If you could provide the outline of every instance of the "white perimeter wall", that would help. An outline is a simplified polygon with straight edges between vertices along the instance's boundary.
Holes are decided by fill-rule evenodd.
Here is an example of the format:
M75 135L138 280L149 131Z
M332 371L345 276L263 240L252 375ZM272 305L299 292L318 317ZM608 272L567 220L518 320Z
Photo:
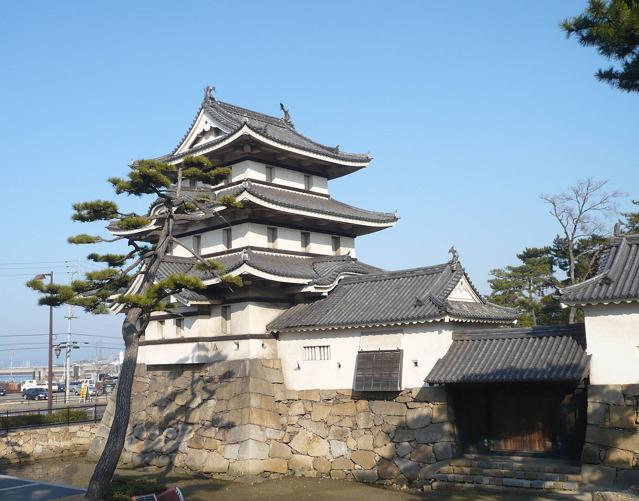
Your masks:
M281 333L278 340L278 351L282 364L285 382L288 388L297 390L308 389L341 389L353 387L357 352L361 350L392 349L403 349L402 388L420 387L424 385L424 380L438 359L444 355L452 343L452 332L449 325L441 323L433 323L399 329L394 328L367 330L346 329L342 330L301 333ZM330 346L331 360L304 361L304 346L326 346Z
M585 306L585 323L587 339L588 353L592 355L591 360L590 380L591 384L632 384L639 383L639 303Z

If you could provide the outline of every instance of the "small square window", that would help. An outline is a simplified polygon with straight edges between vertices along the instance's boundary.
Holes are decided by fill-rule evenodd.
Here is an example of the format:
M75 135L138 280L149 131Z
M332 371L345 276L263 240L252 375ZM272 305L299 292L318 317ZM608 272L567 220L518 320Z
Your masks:
M310 232L301 231L301 247L303 251L308 252L310 251Z
M304 350L303 357L304 361L312 361L329 360L331 359L330 346L328 345L323 345L319 346L304 346Z
M232 247L232 230L231 228L227 228L223 230L223 245L225 249L231 249Z
M221 331L222 335L231 334L231 305L225 305L221 307Z
M311 175L304 175L304 184L305 190L309 191L312 189L313 185L313 176Z
M277 248L278 229L274 227L267 227L267 237L268 247L273 249Z
M331 237L332 249L333 255L340 255L341 251L341 240L339 236L333 236Z
M270 183L272 183L274 180L274 172L275 168L271 166L266 166L266 181Z
M201 236L199 235L195 235L197 236L193 236L193 249L194 253L199 255L201 252Z

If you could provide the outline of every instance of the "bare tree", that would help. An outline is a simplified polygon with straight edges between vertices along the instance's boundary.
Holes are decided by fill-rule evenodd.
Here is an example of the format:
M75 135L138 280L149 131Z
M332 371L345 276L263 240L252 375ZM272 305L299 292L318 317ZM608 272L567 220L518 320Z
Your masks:
M568 278L571 285L576 283L576 262L575 249L580 240L605 233L606 218L617 212L616 200L624 194L620 190L606 191L608 180L599 180L589 177L576 183L566 191L559 194L543 194L539 197L551 206L549 212L560 224L567 248L568 262ZM574 324L576 309L571 307L569 322Z

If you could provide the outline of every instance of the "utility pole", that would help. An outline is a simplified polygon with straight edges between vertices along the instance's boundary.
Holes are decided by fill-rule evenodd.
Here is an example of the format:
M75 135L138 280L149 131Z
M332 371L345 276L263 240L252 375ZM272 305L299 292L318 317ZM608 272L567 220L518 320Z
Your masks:
M67 320L67 341L66 345L65 368L65 403L68 404L69 402L69 392L70 376L71 362L72 340L72 319L76 318L78 317L73 316L73 307L69 303L68 307Z
M52 389L53 375L53 333L54 313L53 306L49 306L49 326L48 349L48 408L50 414L53 407ZM52 270L49 275L50 279L50 285L53 285L54 273Z
M52 401L53 366L53 333L54 311L53 306L49 306L49 325L48 348L48 373L47 377L48 387L48 410L51 414L53 404ZM52 271L49 273L39 274L34 277L37 280L44 280L48 275L49 279L49 285L53 285L54 277L54 272Z

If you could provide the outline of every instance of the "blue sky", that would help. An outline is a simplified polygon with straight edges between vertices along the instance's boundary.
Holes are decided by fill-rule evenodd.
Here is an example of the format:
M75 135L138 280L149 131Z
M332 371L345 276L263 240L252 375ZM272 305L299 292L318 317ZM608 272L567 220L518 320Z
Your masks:
M277 115L280 100L288 106L297 129L319 141L352 152L370 152L375 159L369 168L332 183L331 192L337 199L369 209L398 211L401 218L396 227L358 240L359 258L390 270L445 262L450 244L455 244L472 279L486 293L490 269L512 263L522 247L549 243L558 229L538 197L541 192L558 192L588 175L610 180L610 187L628 192L621 208L628 208L630 197L639 198L636 118L639 110L639 95L624 94L594 80L593 73L604 63L593 49L580 47L561 33L558 22L583 10L585 1L533 2L328 1L320 2L14 2L3 5L0 20L0 144L3 154L4 193L0 200L4 254L0 259L0 363L7 362L14 348L16 361L42 362L46 359L45 336L18 337L47 332L47 313L23 284L32 274L52 269L66 279L69 269L90 251L66 244L66 236L86 230L68 219L72 202L111 196L106 177L125 173L129 160L163 154L173 148L192 120L206 84L215 85L221 100ZM119 319L79 315L74 331L103 336L103 345L116 346ZM96 337L81 338L93 344L78 355L95 358ZM64 311L56 312L56 332L65 332Z

